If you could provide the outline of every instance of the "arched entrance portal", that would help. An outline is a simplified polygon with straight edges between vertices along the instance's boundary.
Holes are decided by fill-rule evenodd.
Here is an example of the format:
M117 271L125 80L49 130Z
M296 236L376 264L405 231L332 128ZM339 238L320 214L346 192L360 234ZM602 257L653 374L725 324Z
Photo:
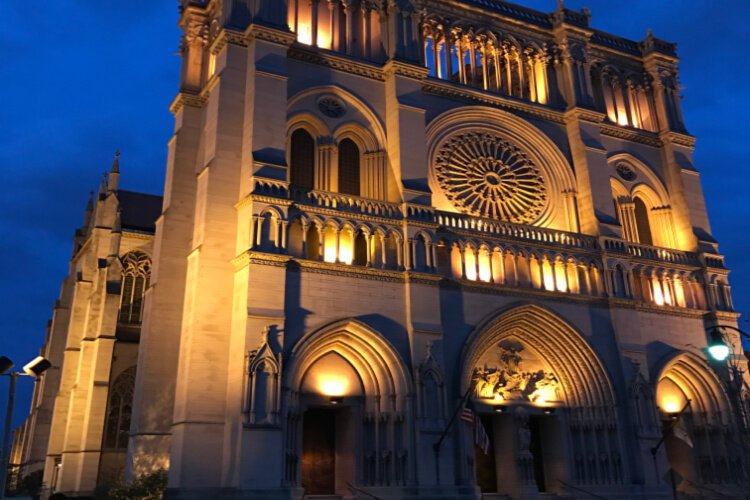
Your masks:
M476 427L467 434L468 460L474 462L477 483L483 492L531 498L541 493L565 494L570 492L570 487L581 486L592 492L624 483L624 467L621 455L612 385L602 364L582 336L554 313L536 305L523 305L494 316L477 327L468 340L463 355L462 385L480 418L491 445L487 453L472 444Z
M345 320L324 327L302 338L292 351L287 387L288 391L286 477L290 484L301 487L306 495L351 495L351 487L366 489L370 487L404 487L412 476L413 457L409 456L411 409L408 404L411 388L403 362L397 352L379 333L359 321Z
M665 448L675 487L680 492L688 494L706 494L701 485L709 485L711 491L724 491L730 496L731 488L745 482L746 470L743 461L742 441L730 402L720 380L708 364L693 354L684 352L670 359L660 371L656 388L656 400L662 417Z

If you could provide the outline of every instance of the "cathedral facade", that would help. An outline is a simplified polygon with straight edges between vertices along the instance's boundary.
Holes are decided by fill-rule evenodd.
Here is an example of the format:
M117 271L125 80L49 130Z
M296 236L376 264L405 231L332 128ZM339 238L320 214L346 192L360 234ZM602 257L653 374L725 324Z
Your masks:
M47 490L87 496L110 478L168 470L167 498L580 498L649 498L743 496L750 483L750 394L724 260L712 235L693 154L695 139L688 133L681 112L675 46L649 34L639 43L593 29L589 15L562 6L547 14L498 0L182 0L180 10L182 68L162 207L143 228L125 224L125 215L154 202L119 190L114 167L80 233L45 348L57 351L53 369L37 389L32 416L17 438L15 463L41 470ZM718 331L732 351L727 362L713 361L706 349Z

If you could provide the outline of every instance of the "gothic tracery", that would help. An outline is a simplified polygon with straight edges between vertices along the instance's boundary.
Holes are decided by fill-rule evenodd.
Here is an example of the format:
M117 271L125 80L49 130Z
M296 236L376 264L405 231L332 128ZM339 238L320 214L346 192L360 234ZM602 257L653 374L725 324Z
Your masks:
M439 148L435 164L437 180L448 198L456 208L465 213L519 223L531 223L539 217L546 203L546 187L540 171L528 157L516 147L496 135L485 133L468 132L451 137Z

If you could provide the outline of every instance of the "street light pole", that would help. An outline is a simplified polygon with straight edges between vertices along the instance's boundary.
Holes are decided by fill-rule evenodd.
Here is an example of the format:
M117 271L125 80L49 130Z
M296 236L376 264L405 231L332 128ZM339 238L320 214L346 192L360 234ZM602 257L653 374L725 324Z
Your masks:
M16 372L10 371L14 365L11 359L4 356L0 356L0 375L6 376L10 377L9 391L6 416L4 427L4 434L0 459L0 500L5 499L5 494L9 464L10 440L16 385L18 376L29 376L37 378L44 372L52 366L49 360L42 356L38 356L24 366L22 372Z
M6 415L4 427L4 434L2 448L2 457L0 472L0 500L4 499L6 490L7 474L9 466L9 451L11 429L17 379L18 373L12 372L6 375L10 377L9 391Z
M728 343L720 330L725 328L737 332L742 337L750 340L750 335L736 327L729 325L718 325L709 327L706 331L710 334L710 340L708 346L708 352L714 360L721 362L725 361L729 355L730 351Z

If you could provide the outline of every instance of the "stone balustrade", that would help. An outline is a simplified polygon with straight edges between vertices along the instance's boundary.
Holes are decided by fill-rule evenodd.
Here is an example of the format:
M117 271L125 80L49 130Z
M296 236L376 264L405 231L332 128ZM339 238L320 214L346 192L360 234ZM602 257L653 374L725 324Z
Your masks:
M401 205L334 193L309 191L303 194L292 193L293 203L287 207L276 206L255 217L252 250L290 255L294 258L386 270L431 274L465 283L475 282L504 287L567 294L624 299L646 304L702 310L732 310L729 287L719 274L711 272L703 261L724 265L720 256L699 254L632 243L616 238L590 236L445 212L414 204Z

